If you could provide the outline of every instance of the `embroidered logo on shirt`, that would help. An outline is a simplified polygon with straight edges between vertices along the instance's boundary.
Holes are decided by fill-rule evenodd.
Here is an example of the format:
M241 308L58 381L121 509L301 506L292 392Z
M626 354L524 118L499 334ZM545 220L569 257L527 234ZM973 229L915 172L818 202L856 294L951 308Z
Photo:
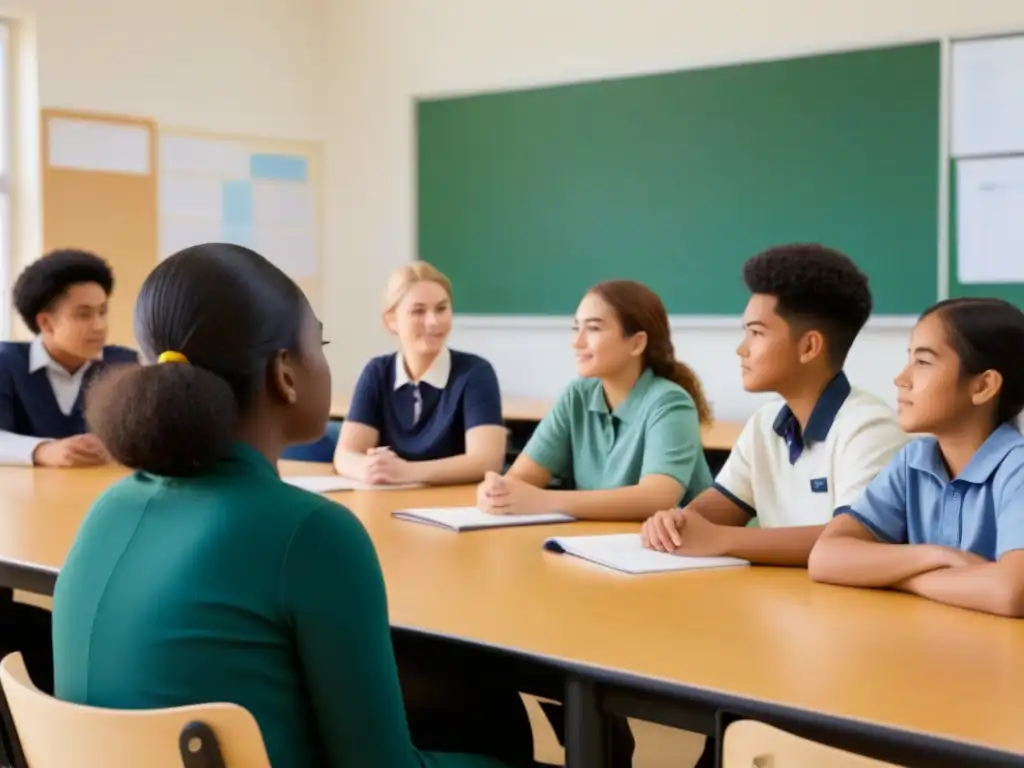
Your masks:
M814 493L824 493L828 491L828 484L827 477L823 477L819 478L815 478L811 479L810 484L811 491Z

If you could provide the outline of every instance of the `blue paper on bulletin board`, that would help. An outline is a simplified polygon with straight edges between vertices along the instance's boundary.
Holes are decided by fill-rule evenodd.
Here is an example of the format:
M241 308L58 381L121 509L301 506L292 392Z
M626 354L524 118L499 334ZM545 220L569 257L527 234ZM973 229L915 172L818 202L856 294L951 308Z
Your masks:
M222 182L222 222L225 227L246 227L251 229L253 225L253 192L252 183L247 180L233 180Z
M308 163L306 158L299 156L279 154L252 154L250 161L250 175L255 179L277 180L282 181L306 182L308 177Z
M252 226L232 226L222 222L221 229L221 242L228 243L252 249L254 246L254 232Z

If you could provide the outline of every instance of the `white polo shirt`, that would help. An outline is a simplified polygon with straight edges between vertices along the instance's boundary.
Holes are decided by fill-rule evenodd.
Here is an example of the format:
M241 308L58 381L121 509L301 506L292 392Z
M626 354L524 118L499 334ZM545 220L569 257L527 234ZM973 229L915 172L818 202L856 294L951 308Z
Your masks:
M864 489L909 439L899 426L896 413L882 400L868 393L851 387L845 374L840 372L821 395L803 431L788 406L770 403L759 409L747 423L716 480L714 487L756 518L760 527L811 526L828 524L837 508L853 504Z

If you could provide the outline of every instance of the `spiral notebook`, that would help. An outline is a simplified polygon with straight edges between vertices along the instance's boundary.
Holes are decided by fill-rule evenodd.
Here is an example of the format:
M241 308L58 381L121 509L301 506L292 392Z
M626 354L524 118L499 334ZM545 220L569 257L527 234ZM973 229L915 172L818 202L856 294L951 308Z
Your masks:
M328 493L344 491L380 491L413 489L423 487L421 484L372 485L335 475L320 475L318 476L294 476L281 478L288 484L316 493Z
M396 519L442 527L458 532L492 528L551 524L571 522L575 519L562 514L506 515L495 515L481 511L475 507L448 507L444 508L417 508L397 510L392 513Z
M549 538L544 543L544 549L555 553L571 555L611 569L630 574L639 574L745 566L750 565L749 561L731 557L695 557L675 555L644 548L639 534L607 534L582 536Z

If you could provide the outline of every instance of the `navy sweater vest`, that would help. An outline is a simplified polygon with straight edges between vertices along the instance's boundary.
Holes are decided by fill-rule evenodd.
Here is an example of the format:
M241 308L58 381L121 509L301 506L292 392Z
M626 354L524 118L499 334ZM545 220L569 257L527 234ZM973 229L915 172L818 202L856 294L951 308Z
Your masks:
M45 368L29 373L30 344L22 342L0 342L0 430L28 436L58 439L84 433L87 429L84 418L84 393L90 382L106 365L138 362L137 352L120 346L108 346L104 349L102 361L94 362L83 378L82 389L70 414L66 415L60 410Z

